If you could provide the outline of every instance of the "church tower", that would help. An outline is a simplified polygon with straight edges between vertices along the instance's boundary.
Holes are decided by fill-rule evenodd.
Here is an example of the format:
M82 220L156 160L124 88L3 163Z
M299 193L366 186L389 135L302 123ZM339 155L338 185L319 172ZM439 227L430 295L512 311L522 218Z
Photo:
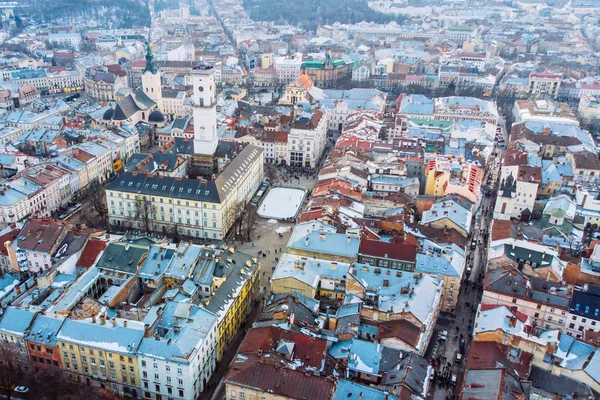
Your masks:
M200 62L192 71L193 95L194 142L194 153L199 154L212 156L215 152L218 144L218 139L216 129L216 83L213 67Z
M149 43L147 44L146 61L146 65L142 73L142 89L146 95L156 103L159 109L161 105L159 103L162 97L161 80L161 76L154 62L154 57Z

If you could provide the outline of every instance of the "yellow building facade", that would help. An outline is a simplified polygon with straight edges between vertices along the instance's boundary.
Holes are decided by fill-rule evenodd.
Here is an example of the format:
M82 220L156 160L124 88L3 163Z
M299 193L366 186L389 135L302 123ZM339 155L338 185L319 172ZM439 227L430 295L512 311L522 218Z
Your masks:
M57 337L57 345L61 354L62 364L67 378L96 387L106 389L122 395L134 397L141 395L140 387L140 380L136 352L144 335L144 331L139 322L120 319L107 320L101 316L98 321L94 318L90 321L66 320ZM127 327L135 323L135 328Z
M218 316L218 324L217 361L221 360L225 351L241 327L245 322L259 293L258 286L260 265L256 259L240 253L226 254L222 260L229 258L237 262L224 266L224 278L216 278L213 286L214 294L205 300L204 307ZM227 271L228 267L232 271Z

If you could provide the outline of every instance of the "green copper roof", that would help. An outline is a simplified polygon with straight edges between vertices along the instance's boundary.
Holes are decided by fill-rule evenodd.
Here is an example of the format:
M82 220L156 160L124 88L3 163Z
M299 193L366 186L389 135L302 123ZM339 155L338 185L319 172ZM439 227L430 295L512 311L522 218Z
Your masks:
M443 128L447 128L451 127L454 123L453 121L441 120L435 120L420 118L409 118L408 120L416 125L423 127Z
M150 73L155 74L157 73L157 69L154 63L154 57L149 43L147 43L147 49L145 58L146 60L146 65L142 72L143 74L147 71L152 72Z
M475 27L469 26L458 26L454 27L448 28L448 31L458 31L471 32L475 30Z

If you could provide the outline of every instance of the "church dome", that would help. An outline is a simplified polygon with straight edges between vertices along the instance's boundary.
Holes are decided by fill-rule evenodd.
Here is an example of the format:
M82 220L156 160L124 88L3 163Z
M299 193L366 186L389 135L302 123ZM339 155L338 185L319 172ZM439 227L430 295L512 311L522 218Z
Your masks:
M156 122L158 123L166 121L164 115L158 110L154 110L156 111L152 111L149 116L148 119L149 122Z
M112 119L114 112L115 111L111 108L108 108L103 115L103 120L107 121Z

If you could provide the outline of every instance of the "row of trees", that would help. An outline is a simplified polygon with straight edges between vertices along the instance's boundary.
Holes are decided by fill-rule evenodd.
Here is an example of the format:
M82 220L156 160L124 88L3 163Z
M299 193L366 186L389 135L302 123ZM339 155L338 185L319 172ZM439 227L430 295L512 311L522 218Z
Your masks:
M26 369L22 367L28 363L26 350L12 342L4 341L0 345L0 393L9 400L20 395L12 389L17 386L26 386L30 388L29 398L40 400L76 400L89 398L92 393L94 398L105 400L118 400L122 397L103 389L97 390L67 379L58 369L50 368L46 369L42 368L38 370Z
M231 230L234 239L241 240L250 241L252 231L258 217L257 210L256 208L248 202L242 201L238 201L229 211L229 218L234 220Z
M233 222L231 229L234 238L241 240L251 240L251 234L255 223L258 217L256 207L245 201L238 201L227 212L227 219ZM157 218L157 214L155 206L145 197L139 197L135 200L134 209L135 218L141 223L141 229L144 233L149 234L153 232L153 223ZM181 240L181 234L179 226L175 221L168 233L176 243Z
M277 23L286 23L304 28L309 31L315 31L319 26L339 22L345 24L353 24L363 21L379 23L388 23L392 21L400 24L407 18L402 15L393 15L381 13L370 8L367 1L361 0L309 0L302 2L292 2L284 0L275 1L267 0L244 0L243 4L246 11L253 20L266 21L273 21Z

